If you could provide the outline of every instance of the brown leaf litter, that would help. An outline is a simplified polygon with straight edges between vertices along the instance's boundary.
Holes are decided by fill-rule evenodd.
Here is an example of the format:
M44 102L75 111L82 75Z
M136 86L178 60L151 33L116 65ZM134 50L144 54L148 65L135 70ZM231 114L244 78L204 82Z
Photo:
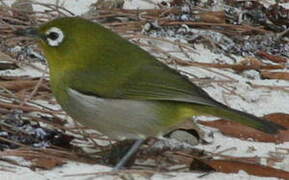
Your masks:
M165 63L204 68L216 73L212 68L219 68L233 70L239 73L248 70L255 70L261 72L261 78L288 80L288 72L274 72L285 69L288 58L282 48L286 44L282 38L287 33L277 34L284 31L283 26L287 23L280 14L276 14L276 10L281 8L277 3L269 8L263 8L257 0L249 4L244 4L238 1L224 1L232 7L231 11L211 11L205 8L211 5L200 3L197 7L183 0L179 1L172 1L169 8L160 4L161 9L137 10L127 10L119 8L111 9L92 7L92 12L85 14L87 18L101 22L115 31L131 39L139 38L162 41L179 47L182 53L187 57L186 51L194 51L194 44L201 43L206 44L214 51L224 54L244 55L244 61L230 64L224 63L206 63L180 59L157 47L152 44L148 44L156 53L164 55ZM76 126L72 127L66 127L67 120L61 110L55 110L36 101L44 101L53 106L55 102L52 96L47 77L37 78L18 76L0 75L0 116L3 121L0 125L0 156L1 160L17 164L4 157L13 156L22 157L31 162L31 169L41 168L50 169L63 164L68 161L75 161L89 163L100 163L108 165L100 154L109 153L110 145L102 145L97 141L103 141L109 144L114 141L94 133L86 134L83 127ZM152 149L154 142L148 141L145 147L140 150L135 161L131 164L133 168L137 168L141 170L125 170L124 172L151 174L158 172L184 172L196 170L230 173L236 173L241 170L253 175L267 177L289 178L288 172L268 166L261 165L261 157L231 157L220 154L190 148L170 149L172 148ZM0 60L5 59L0 65L0 70L11 70L20 67L24 64L45 73L47 71L33 65L30 61L37 59L34 55L26 51L25 47L38 53L40 51L31 44L35 43L27 38L14 37L13 31L40 24L58 16L73 15L70 11L57 5L37 3L49 9L45 13L37 12L32 12L30 7L26 6L24 11L17 6L0 8L0 31L1 47ZM288 141L288 131L284 131L274 137L251 128L243 126L237 123L224 120L210 121L199 121L204 125L217 128L226 135L242 139L250 139L255 141L280 143ZM187 38L187 44L160 38L156 38L150 35L155 33L166 37L168 30ZM264 117L289 128L289 115L276 113ZM241 17L239 13L233 14L239 7L247 10L245 16L249 15L253 20L245 23L238 21L236 17ZM288 91L288 87L252 85L252 87ZM99 151L95 153L85 152L79 145L83 146L87 145ZM263 15L270 21L261 22L256 16L256 12ZM199 31L196 33L182 30L184 25ZM99 172L94 175L114 175L120 172ZM272 165L279 160L271 157L267 157L267 161ZM268 44L275 45L277 41L280 47L275 47L279 52L273 51ZM230 83L237 81L218 72ZM17 45L24 48L17 52L10 50ZM215 42L213 37L222 37L218 38L225 41ZM185 12L183 6L189 6L189 11ZM138 41L133 41L139 45L147 46ZM145 163L148 159L154 162L151 164ZM251 41L248 45L247 36L251 37ZM228 46L228 41L233 42L232 46ZM79 176L88 174L76 174L71 176ZM285 13L285 9L280 9Z

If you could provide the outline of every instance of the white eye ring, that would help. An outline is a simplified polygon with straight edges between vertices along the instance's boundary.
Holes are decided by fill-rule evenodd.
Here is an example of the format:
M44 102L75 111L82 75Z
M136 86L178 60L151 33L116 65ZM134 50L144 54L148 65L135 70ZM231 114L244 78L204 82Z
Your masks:
M63 34L62 30L56 27L54 27L50 28L50 29L46 31L45 35L49 45L52 46L59 46L59 44L63 42L64 38L64 34Z

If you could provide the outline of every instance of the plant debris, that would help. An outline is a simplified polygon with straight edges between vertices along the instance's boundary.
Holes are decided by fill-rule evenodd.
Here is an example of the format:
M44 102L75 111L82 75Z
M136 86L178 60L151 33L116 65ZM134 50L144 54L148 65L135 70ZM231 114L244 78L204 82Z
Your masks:
M249 163L239 161L231 160L203 160L202 162L209 168L210 168L218 172L233 173L237 173L241 170L242 170L250 174L263 177L271 177L282 178L287 179L289 176L289 172L264 166L259 164Z
M237 83L235 79L213 69L224 69L241 73L251 70L259 72L257 76L261 79L289 80L287 69L289 53L288 34L288 10L284 8L278 3L266 7L258 1L225 1L222 6L214 1L197 1L175 0L158 4L159 9L135 10L122 9L123 1L107 1L103 0L93 5L89 11L83 17L101 23L135 43L156 53L158 58L169 65L191 66L205 69L224 78L220 80L206 78L194 80L201 82L216 82L220 84L226 89L226 84ZM50 4L27 1L25 5L18 2L10 7L3 3L0 7L0 72L5 72L0 74L0 154L1 160L13 163L5 157L14 156L22 157L31 163L29 167L33 169L39 168L50 169L64 164L68 161L73 161L111 165L116 163L119 158L114 147L119 148L128 144L120 144L97 133L79 125L70 119L56 106L56 102L51 93L44 57L31 39L14 36L16 30L38 25L59 16L70 16L74 14L58 4ZM274 168L274 163L280 161L273 152L271 157L265 157L268 165L261 165L261 157L231 157L216 153L186 147L174 148L164 146L157 148L157 141L153 139L147 142L145 147L141 148L129 167L140 169L127 171L152 175L156 172L186 172L191 171L235 173L241 170L253 175L268 177L289 178L288 172ZM200 121L203 125L217 128L226 135L241 139L250 139L255 141L280 143L288 141L288 131L284 131L274 137L251 128L226 120ZM221 60L214 63L195 61L188 52L195 51L197 45L201 45L215 53L224 55L230 59L230 63ZM43 75L33 77L24 75L18 76L7 73L11 70L18 70L25 66ZM288 114L269 114L266 118L289 128ZM180 58L150 42L167 43L175 47L177 53L181 53L185 58ZM280 86L260 85L249 83L252 88L266 88L272 90L289 92L289 86ZM199 143L200 133L188 128L183 131L197 138L191 137L191 144ZM32 3L48 8L46 12L33 12ZM119 172L103 172L94 175L118 175ZM233 56L242 56L244 60L238 61ZM89 174L75 174L70 176L80 176ZM168 134L177 135L172 132Z

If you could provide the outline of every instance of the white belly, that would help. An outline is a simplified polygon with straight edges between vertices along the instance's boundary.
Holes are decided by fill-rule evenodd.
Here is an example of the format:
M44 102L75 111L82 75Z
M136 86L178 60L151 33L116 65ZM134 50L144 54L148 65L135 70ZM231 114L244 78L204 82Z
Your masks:
M148 101L125 100L123 99L106 99L88 95L85 95L73 89L69 89L68 94L70 99L71 107L65 109L71 117L78 121L82 124L90 128L95 129L110 137L117 139L121 139L126 138L131 139L144 138L150 136L159 136L164 129L161 125L156 112L156 104L152 102Z

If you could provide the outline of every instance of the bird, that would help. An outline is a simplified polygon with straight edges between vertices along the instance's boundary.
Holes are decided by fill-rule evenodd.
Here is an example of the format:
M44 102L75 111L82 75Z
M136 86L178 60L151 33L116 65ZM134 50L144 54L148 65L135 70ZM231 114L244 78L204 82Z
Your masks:
M273 135L286 128L275 123L229 107L215 100L205 91L193 83L185 76L158 60L149 53L138 46L130 42L104 26L81 17L60 17L45 23L39 26L18 30L16 34L37 39L38 44L48 62L51 88L56 99L66 113L83 125L96 130L111 138L119 140L128 139L134 140L133 145L116 165L113 170L122 169L148 137L158 137L163 135L194 116L203 115L210 115L234 121L261 131Z

